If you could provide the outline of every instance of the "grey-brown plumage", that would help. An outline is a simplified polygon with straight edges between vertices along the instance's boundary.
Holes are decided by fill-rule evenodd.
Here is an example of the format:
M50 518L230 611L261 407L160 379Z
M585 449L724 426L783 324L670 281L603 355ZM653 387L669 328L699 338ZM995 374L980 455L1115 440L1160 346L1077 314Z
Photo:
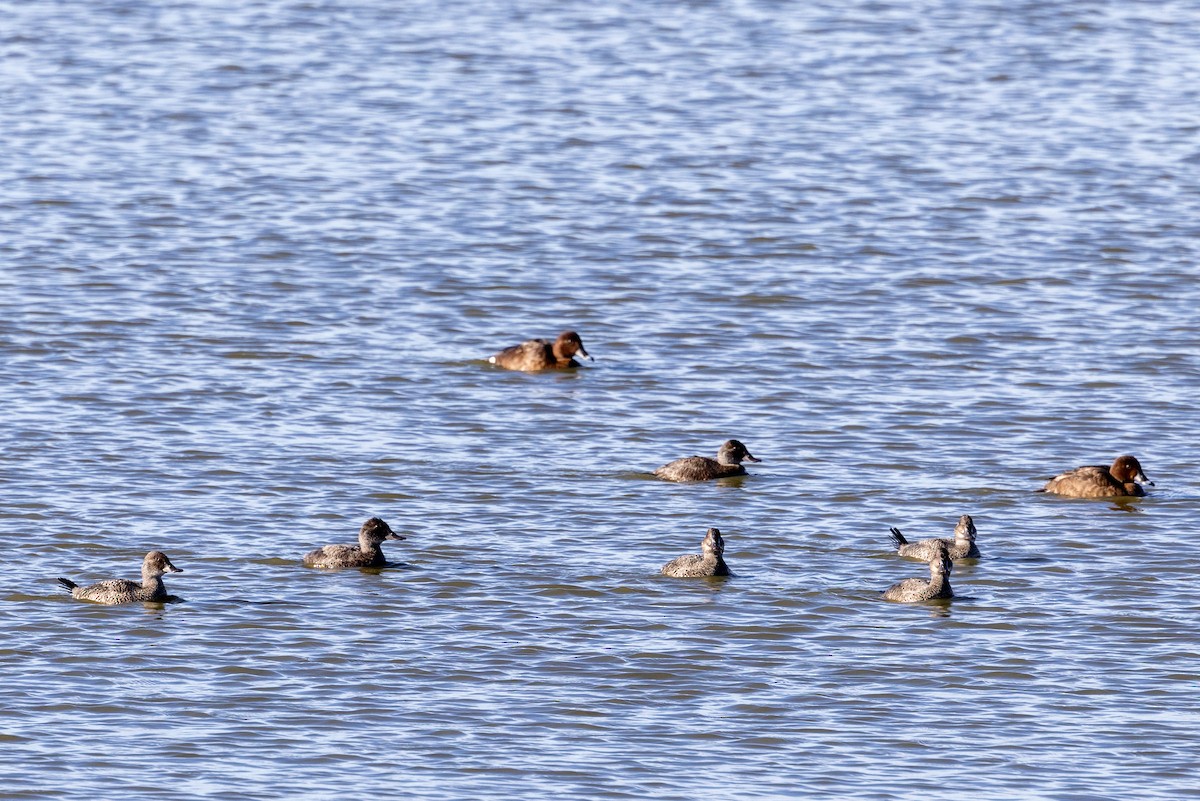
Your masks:
M972 558L980 558L980 552L976 544L976 528L970 515L963 514L955 527L953 538L932 538L910 543L905 538L899 529L894 527L890 529L892 541L897 548L897 552L900 556L928 561L932 558L935 551L935 543L943 543L946 547L951 559Z
M719 530L715 528L709 528L702 542L702 553L698 555L686 555L678 557L665 564L660 571L663 575L673 577L705 577L730 575L730 571L723 558L724 542Z
M751 455L746 447L740 441L731 439L721 445L716 459L699 456L694 456L678 459L656 469L653 475L666 480L680 482L699 481L745 475L747 470L742 466L741 461L758 462L762 461Z
M83 587L65 578L58 578L59 583L68 590L75 598L96 603L111 605L135 602L165 602L174 598L167 591L161 577L167 573L179 573L184 572L173 565L168 557L160 551L151 551L144 558L142 568L142 579L141 583L123 579L114 579Z
M578 334L573 331L563 331L553 343L543 339L532 339L507 348L489 358L489 362L505 369L521 371L536 371L573 368L581 366L573 357L578 354L590 360L592 358L586 351Z
M1142 484L1155 485L1145 475L1139 461L1134 456L1126 454L1116 458L1111 466L1083 466L1056 476L1046 483L1042 491L1076 498L1140 497L1146 494Z
M374 517L367 520L360 529L358 545L327 545L312 551L304 556L304 564L309 567L328 568L357 567L383 567L387 562L380 545L387 540L403 540L407 538L393 532L384 520Z
M953 564L945 543L934 539L934 552L929 561L930 579L910 578L893 585L882 593L883 600L902 602L916 602L942 598L951 598L953 594L949 579Z

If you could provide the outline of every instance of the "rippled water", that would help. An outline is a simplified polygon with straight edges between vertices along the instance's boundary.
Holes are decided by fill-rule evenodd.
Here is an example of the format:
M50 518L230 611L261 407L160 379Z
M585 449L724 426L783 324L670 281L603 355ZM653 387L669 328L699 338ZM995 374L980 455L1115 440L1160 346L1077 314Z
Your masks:
M1196 553L1200 188L1200 18L1193 3L703 3L67 2L0 2L4 146L0 155L0 524L9 545L0 629L4 798L550 798L1198 798ZM927 569L889 553L887 528L947 537L960 513L974 515L984 559L955 568L953 601L911 607L878 601L879 590ZM1150 498L1123 505L1034 494L1055 471L1135 452L1157 485ZM166 580L186 604L98 608L71 600L54 581L133 577L148 549L161 547L185 573ZM502 346L575 327L597 362L569 375L505 374L483 361ZM307 571L299 557L321 543L348 542L371 514L410 537L385 547L397 564L381 571ZM647 472L678 456L710 453L732 436L762 459L747 478L694 486L657 482ZM659 578L663 561L697 549L707 526L723 529L733 579Z

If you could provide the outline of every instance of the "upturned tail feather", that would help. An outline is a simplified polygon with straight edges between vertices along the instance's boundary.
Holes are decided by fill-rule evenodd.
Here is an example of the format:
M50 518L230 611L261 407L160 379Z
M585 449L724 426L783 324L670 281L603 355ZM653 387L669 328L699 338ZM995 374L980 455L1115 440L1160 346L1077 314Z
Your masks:
M59 577L58 581L63 587L69 591L73 591L78 585L76 583L65 578Z
M896 548L899 548L907 544L907 541L898 528L892 527L890 529L890 536L893 543Z

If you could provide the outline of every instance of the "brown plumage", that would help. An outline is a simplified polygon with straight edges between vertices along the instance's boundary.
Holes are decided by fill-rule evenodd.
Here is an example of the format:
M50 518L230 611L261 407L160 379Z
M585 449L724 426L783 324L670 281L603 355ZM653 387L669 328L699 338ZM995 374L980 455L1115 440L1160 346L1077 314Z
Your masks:
M946 545L942 542L935 539L934 552L929 561L930 579L910 578L893 585L882 593L883 600L902 602L915 602L952 597L953 593L949 580L953 564Z
M590 356L586 351L578 334L573 331L565 331L559 335L553 344L543 339L532 339L507 348L489 358L489 362L505 369L521 371L536 371L574 368L581 365L573 358L577 353L590 360Z
M960 518L954 530L955 538L946 538L926 539L916 542L909 543L897 527L891 527L891 537L899 555L924 561L931 560L935 551L935 544L940 543L945 545L952 559L971 558L980 558L980 552L975 541L977 532L971 516L963 514Z
M77 599L101 604L112 605L136 602L165 602L173 598L167 591L161 577L167 573L179 573L184 572L173 565L168 557L160 551L151 551L144 558L142 568L142 579L141 583L123 579L114 579L83 587L65 578L58 578L59 583L68 590Z
M673 577L705 577L730 575L730 571L723 559L724 542L719 530L715 528L709 528L702 543L702 555L686 555L678 557L665 564L661 570L662 575Z
M1145 475L1138 460L1133 455L1123 455L1116 458L1111 466L1083 466L1059 475L1047 481L1042 491L1076 498L1139 497L1147 494L1141 484L1155 485Z
M327 545L312 551L304 556L304 566L321 568L366 567L383 567L387 562L381 548L382 541L390 540L403 540L407 538L393 532L384 520L374 517L366 521L360 529L358 545Z
M761 460L752 456L746 447L739 440L728 440L719 448L716 460L708 457L694 456L678 459L656 469L653 475L666 480L680 482L698 481L745 475L747 470L742 466L741 461L760 462Z

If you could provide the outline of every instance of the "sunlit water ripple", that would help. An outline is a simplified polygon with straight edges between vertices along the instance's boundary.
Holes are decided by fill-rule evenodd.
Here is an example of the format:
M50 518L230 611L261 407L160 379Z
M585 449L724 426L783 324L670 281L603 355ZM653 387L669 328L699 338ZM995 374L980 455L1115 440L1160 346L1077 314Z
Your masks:
M0 668L10 698L0 731L3 798L583 798L1198 798L1195 560L1200 379L1198 14L1187 3L539 3L229 2L220 0L0 3L4 83L0 266L0 521L9 544ZM947 537L960 513L974 515L984 559L955 567L953 601L908 607L878 601L879 590L927 569L889 553L887 528ZM1134 451L1157 484L1150 498L1125 505L1034 494L1054 471ZM185 604L109 608L76 603L54 581L132 577L147 549L162 548L185 573L166 579ZM485 363L500 346L574 327L597 361L572 374L512 375ZM406 534L385 570L325 572L301 568L300 555L324 542L348 542L371 514ZM694 486L657 482L648 471L678 456L711 453L733 436L763 460L745 478ZM707 526L722 528L733 579L664 580L660 564L697 548Z

